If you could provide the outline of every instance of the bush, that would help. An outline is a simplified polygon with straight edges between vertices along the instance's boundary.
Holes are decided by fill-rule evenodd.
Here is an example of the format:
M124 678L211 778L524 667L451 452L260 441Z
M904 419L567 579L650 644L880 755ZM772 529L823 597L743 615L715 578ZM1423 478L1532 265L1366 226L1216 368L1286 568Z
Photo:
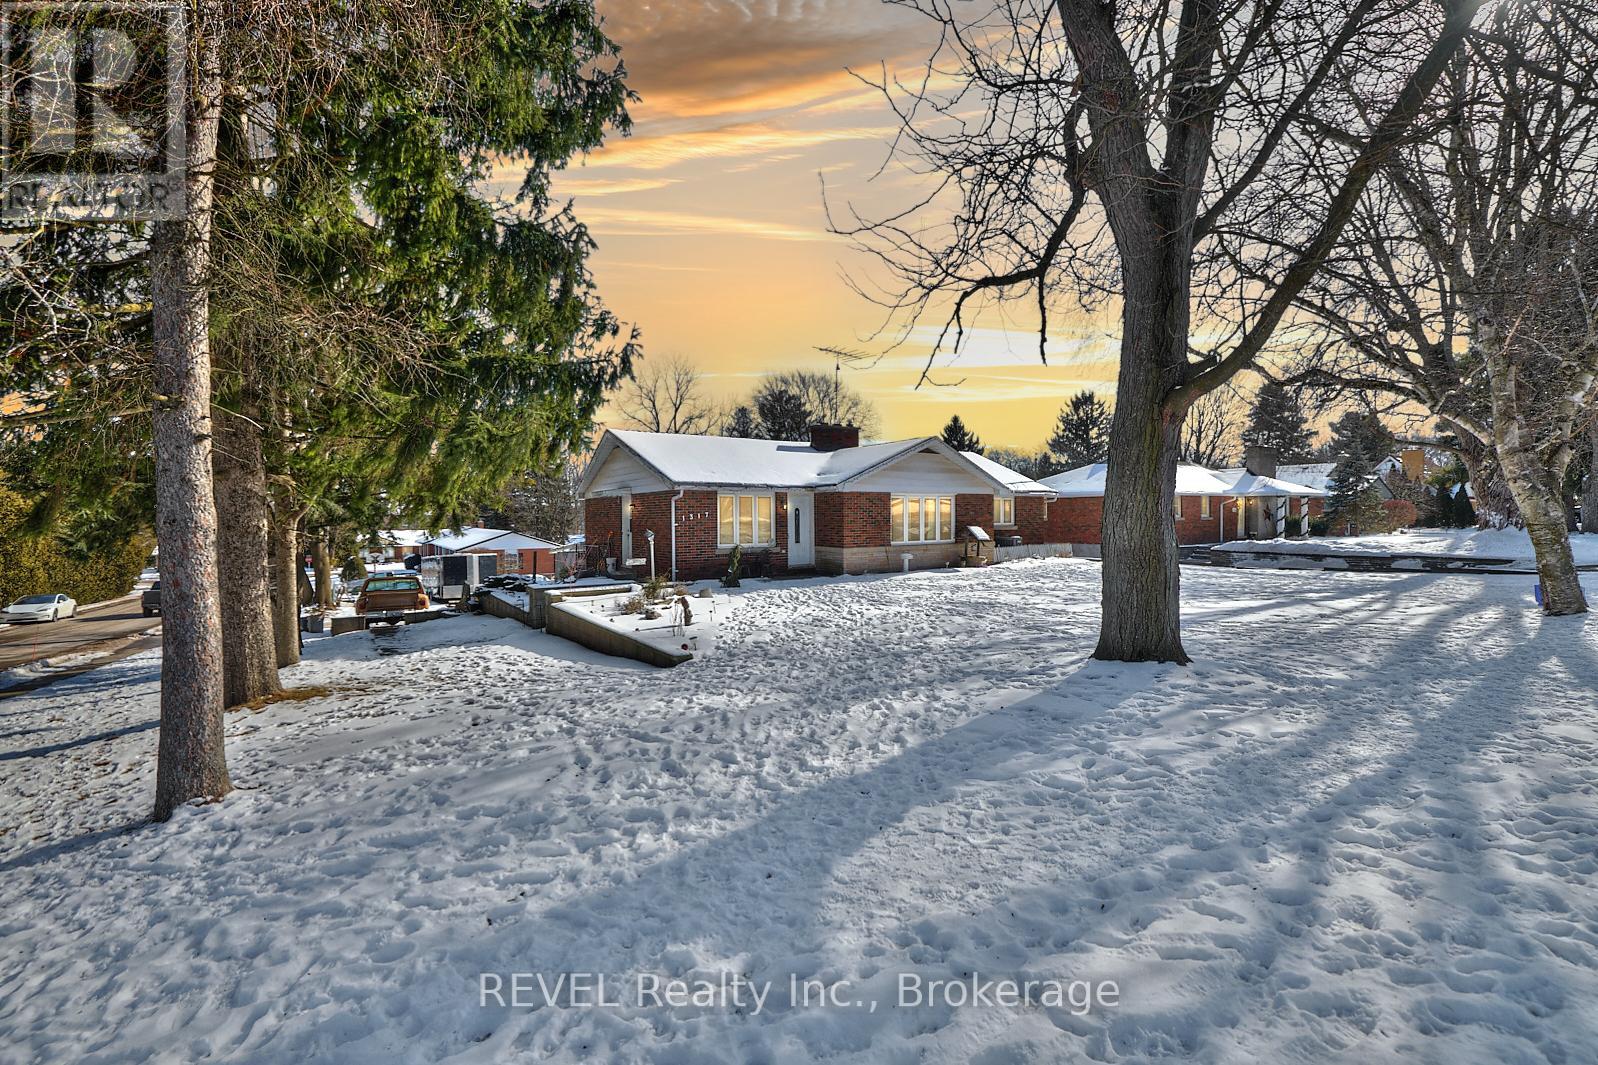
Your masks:
M645 599L650 602L655 602L660 600L664 597L666 588L670 582L668 576L660 574L650 578L642 584L642 588Z
M743 561L743 554L741 546L735 546L729 557L728 569L721 579L722 585L727 588L740 587L740 577Z
M1295 516L1290 516L1285 519L1283 536L1291 538L1299 537L1303 535L1303 518Z
M1319 537L1324 537L1330 534L1331 523L1328 517L1322 515L1320 516L1312 516L1309 521L1309 535Z
M1389 499L1382 502L1382 509L1384 513L1384 532L1391 532L1401 528L1413 527L1418 519L1418 510L1413 502L1403 499Z
M86 552L73 552L53 536L28 534L21 529L30 511L24 497L0 485L0 603L9 603L22 596L63 592L84 605L117 598L131 591L150 551L151 539L147 534L136 535L108 548Z

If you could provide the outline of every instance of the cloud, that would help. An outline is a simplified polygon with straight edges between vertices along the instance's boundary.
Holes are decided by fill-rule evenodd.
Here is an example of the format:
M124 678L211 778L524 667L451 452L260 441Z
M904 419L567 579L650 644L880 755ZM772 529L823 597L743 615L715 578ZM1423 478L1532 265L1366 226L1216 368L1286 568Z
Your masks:
M884 57L925 56L934 38L931 21L904 9L870 0L655 0L599 0L609 33L620 43L632 86L643 96L643 111L681 116L704 116L795 107L849 89L853 83L843 68L863 64L874 65Z
M757 155L796 157L795 152L827 144L856 141L883 141L893 133L892 127L848 127L824 129L788 129L769 122L732 123L712 128L614 140L586 160L585 168L618 168L639 171L658 171L689 161Z
M557 196L596 197L629 194L655 190L678 184L680 179L669 178L595 179L573 176L562 173L554 178Z
M836 238L821 229L809 229L776 221L676 211L586 206L579 213L583 222L606 236L650 236L729 235L804 242L822 241Z

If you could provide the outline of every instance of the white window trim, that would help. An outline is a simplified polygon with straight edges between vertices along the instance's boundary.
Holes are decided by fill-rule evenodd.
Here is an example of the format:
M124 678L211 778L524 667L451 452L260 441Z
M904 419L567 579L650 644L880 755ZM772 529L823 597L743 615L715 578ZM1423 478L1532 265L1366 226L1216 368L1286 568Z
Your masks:
M1002 497L995 494L994 499L995 509L1000 502L1008 501L1010 508L1010 521L1000 521L996 509L994 516L994 524L996 528L1012 528L1016 526L1016 496Z
M950 526L947 536L917 540L899 539L905 534L904 521L900 522L898 528L890 530L890 546L912 546L946 544L955 542L954 530L958 527L957 502L954 495L925 495L918 493L903 493L895 492L890 494L890 523L894 499L918 499L922 501L922 531L926 528L925 516L927 512L926 501L933 500L933 514L939 511L938 501L947 498L950 502Z
M717 529L717 546L719 551L730 551L735 547L741 546L747 548L770 548L776 545L778 514L775 504L775 494L771 492L717 492L717 504L714 518ZM720 506L722 498L730 498L734 500L733 530L736 537L741 524L740 498L769 499L771 504L771 518L770 539L764 540L756 539L748 543L729 543L722 540L721 535ZM755 503L756 509L751 525L754 533L758 538L758 503Z

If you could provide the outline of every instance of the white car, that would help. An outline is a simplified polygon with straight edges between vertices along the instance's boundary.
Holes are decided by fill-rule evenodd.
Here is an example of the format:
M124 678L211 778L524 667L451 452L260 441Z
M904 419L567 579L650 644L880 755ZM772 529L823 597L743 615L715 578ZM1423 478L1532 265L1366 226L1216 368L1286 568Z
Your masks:
M62 618L76 616L77 602L65 594L44 594L21 597L0 612L0 620L8 622L23 622L27 621L52 622Z

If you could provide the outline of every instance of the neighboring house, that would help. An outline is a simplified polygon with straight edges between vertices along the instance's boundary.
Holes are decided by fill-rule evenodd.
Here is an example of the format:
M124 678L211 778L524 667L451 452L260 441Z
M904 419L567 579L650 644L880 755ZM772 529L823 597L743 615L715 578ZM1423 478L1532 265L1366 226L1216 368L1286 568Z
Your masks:
M1027 544L1044 542L1051 490L987 459L954 451L935 436L861 445L855 427L816 425L809 443L611 430L603 435L580 482L588 555L613 572L670 574L679 579L704 579L724 574L733 548L742 546L752 569L774 574L811 570L827 574L892 571L948 565L959 557L974 526L990 537L1016 537Z
M1099 463L1070 470L1044 479L1042 483L1055 490L1059 498L1051 508L1050 532L1058 542L1077 544L1100 544L1107 464ZM1187 545L1219 543L1223 537L1223 511L1230 484L1214 471L1197 465L1179 464L1177 472L1176 495L1176 523L1178 544Z
M1177 469L1175 510L1177 542L1182 545L1203 545L1244 538L1273 538L1287 532L1288 520L1316 516L1324 510L1324 489L1279 476L1270 449L1250 448L1249 465L1224 471L1181 463ZM1043 484L1055 490L1059 499L1050 507L1049 536L1052 541L1077 545L1099 545L1102 541L1103 500L1108 467L1101 463L1070 470L1043 480Z
M509 531L478 527L446 531L421 543L418 553L424 556L464 553L498 554L497 573L514 572L550 576L555 574L555 554L562 546L543 539Z

